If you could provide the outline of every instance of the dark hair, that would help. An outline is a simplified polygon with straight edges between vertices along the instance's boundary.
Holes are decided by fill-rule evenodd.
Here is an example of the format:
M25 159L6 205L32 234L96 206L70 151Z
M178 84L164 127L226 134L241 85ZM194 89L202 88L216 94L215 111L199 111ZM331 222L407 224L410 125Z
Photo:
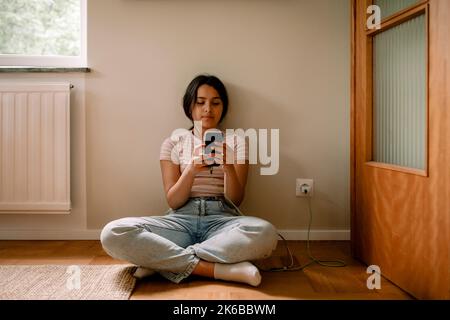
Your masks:
M186 116L193 122L191 111L191 107L197 98L197 92L199 87L205 84L210 86L214 88L218 93L222 101L223 105L223 109L219 123L222 121L226 114L228 109L228 95L226 89L224 85L220 79L212 75L202 74L195 77L190 83L187 88L183 98L183 108ZM190 129L194 128L192 126Z

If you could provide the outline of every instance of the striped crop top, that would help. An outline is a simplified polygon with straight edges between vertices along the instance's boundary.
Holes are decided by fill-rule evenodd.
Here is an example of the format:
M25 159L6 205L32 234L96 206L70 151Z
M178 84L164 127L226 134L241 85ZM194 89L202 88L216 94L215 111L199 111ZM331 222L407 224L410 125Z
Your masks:
M160 160L168 160L180 166L180 171L183 172L192 159L192 154L195 146L202 144L201 140L190 131L185 131L184 133L166 138L161 145L160 154ZM224 172L222 166L218 166L213 169L212 174L208 171L200 171L195 177L191 190L190 197L209 196L223 196L224 192ZM248 148L244 138L234 134L225 136L225 140L230 147L234 144L234 155L235 163L244 163L248 158Z

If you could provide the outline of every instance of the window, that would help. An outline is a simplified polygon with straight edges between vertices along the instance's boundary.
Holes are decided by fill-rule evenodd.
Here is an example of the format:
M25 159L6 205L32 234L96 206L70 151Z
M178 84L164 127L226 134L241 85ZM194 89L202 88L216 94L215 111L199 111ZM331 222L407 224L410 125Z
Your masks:
M38 66L61 67L86 67L86 0L0 0L0 66Z

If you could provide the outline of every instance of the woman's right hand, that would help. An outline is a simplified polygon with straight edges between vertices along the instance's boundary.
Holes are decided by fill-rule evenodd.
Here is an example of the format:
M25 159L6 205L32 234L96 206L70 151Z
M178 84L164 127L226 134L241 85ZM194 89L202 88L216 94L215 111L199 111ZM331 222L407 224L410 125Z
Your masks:
M194 175L202 171L209 171L208 164L204 163L203 152L205 145L206 144L200 144L202 145L198 145L194 148L193 155L191 161L191 162L187 167L186 169L190 172L194 174Z

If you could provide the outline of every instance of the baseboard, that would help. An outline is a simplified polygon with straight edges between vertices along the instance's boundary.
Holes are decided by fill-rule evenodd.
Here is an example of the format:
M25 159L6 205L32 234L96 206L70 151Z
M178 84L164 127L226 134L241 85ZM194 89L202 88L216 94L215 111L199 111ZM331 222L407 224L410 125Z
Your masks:
M101 231L100 229L74 230L0 230L0 240L99 240ZM350 230L323 230L319 229L317 230L311 230L310 235L310 240L350 240ZM307 230L292 229L294 230L279 230L279 233L287 240L307 240Z
M100 234L101 230L94 229L78 230L66 230L62 229L48 230L6 230L0 230L0 240L97 240L100 238Z
M309 238L311 240L350 240L350 230L346 229L340 230L330 230L318 229L316 230L311 230ZM292 229L294 230L279 230L279 233L287 240L308 240L308 231L306 230Z

